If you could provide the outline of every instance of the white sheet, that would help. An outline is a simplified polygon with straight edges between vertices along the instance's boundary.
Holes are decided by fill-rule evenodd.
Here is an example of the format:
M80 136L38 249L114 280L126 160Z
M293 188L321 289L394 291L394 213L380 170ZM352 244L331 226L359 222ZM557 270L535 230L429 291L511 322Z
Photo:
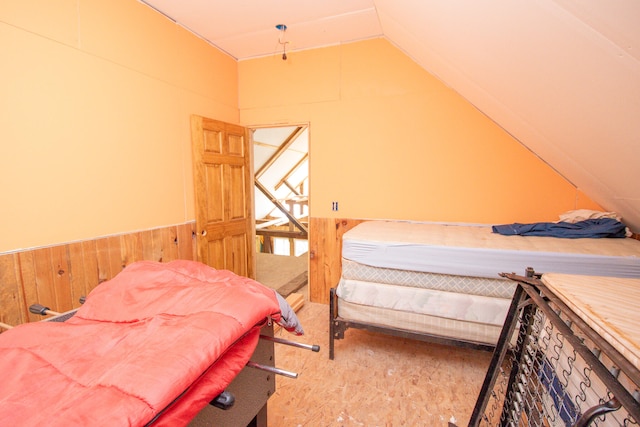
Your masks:
M513 272L522 275L527 267L533 267L536 271L587 275L640 278L640 241L628 238L620 239L607 238L599 239L565 239L550 237L505 236L493 233L490 226L429 223L401 221L367 221L344 233L342 254L343 258L370 266L457 275L496 278L500 272Z

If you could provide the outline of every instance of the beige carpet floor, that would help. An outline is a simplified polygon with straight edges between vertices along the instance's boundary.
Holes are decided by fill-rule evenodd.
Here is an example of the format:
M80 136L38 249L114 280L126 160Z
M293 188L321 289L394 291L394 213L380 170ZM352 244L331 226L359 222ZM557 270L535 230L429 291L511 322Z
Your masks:
M347 330L344 340L336 340L334 361L328 359L329 305L307 302L297 313L306 333L301 337L295 337L285 331L277 331L277 336L305 343L322 345L319 353L282 345L275 345L277 367L300 373L296 379L277 376L276 393L268 400L268 426L423 426L432 427L447 426L453 416L458 426L467 425L491 358L490 352L457 348L420 342L357 330Z

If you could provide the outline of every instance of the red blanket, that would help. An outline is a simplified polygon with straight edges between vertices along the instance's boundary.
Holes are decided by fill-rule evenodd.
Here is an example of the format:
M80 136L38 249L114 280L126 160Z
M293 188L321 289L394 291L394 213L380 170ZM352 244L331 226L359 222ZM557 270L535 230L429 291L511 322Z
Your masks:
M113 279L96 287L73 318L64 323L42 322L21 325L0 335L0 425L31 426L103 426L184 425L215 396L222 392L250 358L257 344L260 327L270 318L281 322L279 305L274 291L250 279L190 261L175 261L170 263L140 262L132 264Z

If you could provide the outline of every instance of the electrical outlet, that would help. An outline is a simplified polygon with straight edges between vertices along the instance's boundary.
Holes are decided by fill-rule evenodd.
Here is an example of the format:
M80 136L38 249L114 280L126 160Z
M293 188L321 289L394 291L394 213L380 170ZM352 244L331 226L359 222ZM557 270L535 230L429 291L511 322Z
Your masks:
M332 204L332 211L338 211L338 203L337 201L333 201Z

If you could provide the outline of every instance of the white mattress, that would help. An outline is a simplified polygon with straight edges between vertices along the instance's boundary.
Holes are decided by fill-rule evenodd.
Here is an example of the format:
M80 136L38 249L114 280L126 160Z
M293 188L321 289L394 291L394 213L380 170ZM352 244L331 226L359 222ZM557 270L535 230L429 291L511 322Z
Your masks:
M495 345L503 327L471 322L465 322L433 316L426 315L355 304L342 300L338 300L338 309L341 317L370 324L401 329L413 332L427 333L448 338Z
M451 292L502 298L512 298L516 285L514 281L498 277L491 278L460 276L426 272L411 271L369 266L342 258L342 278L367 282L383 283L401 286L407 286Z
M570 239L543 237L505 236L493 233L490 226L429 223L401 221L367 221L358 225L343 235L342 255L344 259L375 267L466 276L496 278L500 272L512 272L523 274L527 267L533 267L536 271L601 276L626 277L640 277L640 241L628 238Z
M467 322L501 326L504 322L511 300L506 298L498 298L428 289L342 279L337 288L337 294L339 298L354 304L376 307L414 313Z

